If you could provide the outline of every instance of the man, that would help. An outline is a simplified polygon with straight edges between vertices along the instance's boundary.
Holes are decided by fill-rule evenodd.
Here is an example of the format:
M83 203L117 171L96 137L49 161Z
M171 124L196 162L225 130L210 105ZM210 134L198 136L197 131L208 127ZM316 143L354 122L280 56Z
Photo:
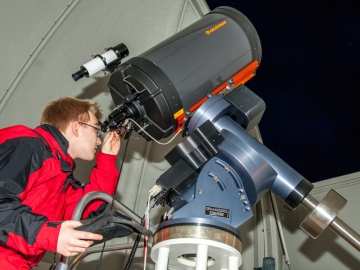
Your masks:
M40 126L33 129L20 125L0 129L0 269L28 269L38 264L47 250L60 253L65 256L73 256L85 251L95 240L102 240L102 235L73 230L82 222L69 220L78 201L87 193L93 191L103 191L113 196L119 174L116 168L116 157L120 148L120 136L115 132L108 132L105 137L101 149L96 156L96 164L91 173L89 183L83 185L73 177L75 166L73 159L93 160L97 148L100 143L98 121L102 115L96 103L68 97L52 102L46 106L42 114ZM95 200L86 206L82 218L94 217L102 212L106 206L106 202Z

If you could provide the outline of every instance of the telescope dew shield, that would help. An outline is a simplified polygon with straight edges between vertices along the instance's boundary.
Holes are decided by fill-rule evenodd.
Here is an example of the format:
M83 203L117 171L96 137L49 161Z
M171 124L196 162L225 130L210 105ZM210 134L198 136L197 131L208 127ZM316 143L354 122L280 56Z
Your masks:
M136 96L132 103L136 103L135 107L141 111L139 115L145 116L140 121L141 126L146 126L145 130L156 139L164 138L172 134L179 126L180 120L184 117L184 113L193 111L199 106L193 106L204 101L209 94L215 94L226 86L229 79L235 77L250 65L254 67L244 78L251 78L261 59L262 50L259 37L251 22L238 10L228 7L220 7L212 11L196 22L141 54L123 63L111 76L108 85L115 105L125 103L125 97L132 95ZM238 80L240 84L245 81Z

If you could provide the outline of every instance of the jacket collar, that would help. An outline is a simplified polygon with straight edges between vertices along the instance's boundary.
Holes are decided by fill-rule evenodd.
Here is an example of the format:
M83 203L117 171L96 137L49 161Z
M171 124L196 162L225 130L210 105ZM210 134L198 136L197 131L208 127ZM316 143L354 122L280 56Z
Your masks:
M67 150L69 146L69 142L67 140L59 130L53 126L46 124L42 124L44 125L40 125L39 127L45 130L53 136L56 141L59 145L62 151L65 155L68 155Z
M69 142L57 128L51 125L45 124L43 124L34 129L43 135L48 143L53 147L50 148L55 148L57 152L61 155L63 160L68 163L71 167L75 168L75 163L69 154L67 150L69 146Z

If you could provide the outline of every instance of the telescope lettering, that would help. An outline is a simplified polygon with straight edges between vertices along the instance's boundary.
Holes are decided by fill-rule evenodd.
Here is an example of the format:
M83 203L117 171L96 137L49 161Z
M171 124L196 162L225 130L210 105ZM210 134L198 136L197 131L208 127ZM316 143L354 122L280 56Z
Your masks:
M208 35L209 35L213 32L220 28L221 27L226 24L226 21L224 21L220 23L214 27L209 30L207 30L204 32Z

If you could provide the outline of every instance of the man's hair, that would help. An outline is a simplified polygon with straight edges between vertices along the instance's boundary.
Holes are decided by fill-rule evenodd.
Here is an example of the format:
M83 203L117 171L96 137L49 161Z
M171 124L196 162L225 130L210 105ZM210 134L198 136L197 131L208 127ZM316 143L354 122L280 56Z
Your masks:
M78 99L71 97L64 97L47 104L42 113L40 124L48 124L54 126L62 132L66 132L65 131L70 122L75 121L88 122L90 119L89 111L93 113L98 120L102 119L102 114L97 103Z

